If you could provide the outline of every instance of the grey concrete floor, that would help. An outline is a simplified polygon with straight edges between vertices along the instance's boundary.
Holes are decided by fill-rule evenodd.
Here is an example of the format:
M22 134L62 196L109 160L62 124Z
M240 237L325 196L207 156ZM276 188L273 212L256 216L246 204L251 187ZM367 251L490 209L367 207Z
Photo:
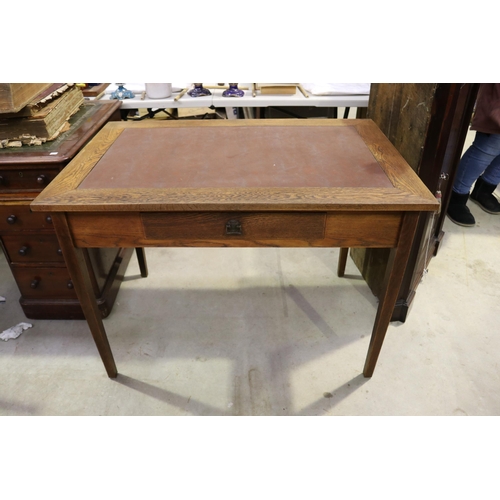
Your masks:
M361 373L378 302L349 258L345 278L336 277L338 249L188 249L147 249L150 277L140 278L136 259L132 259L111 315L104 321L120 375L114 381L107 377L85 321L26 320L18 302L19 292L2 253L0 257L0 294L8 300L0 306L0 331L23 321L34 324L17 339L0 343L0 415L448 415L500 415L500 337L497 330L500 313L500 254L499 249L500 217L484 213L475 203L469 205L478 222L475 228L462 228L446 220L442 245L418 291L407 321L390 325L373 378L365 379Z

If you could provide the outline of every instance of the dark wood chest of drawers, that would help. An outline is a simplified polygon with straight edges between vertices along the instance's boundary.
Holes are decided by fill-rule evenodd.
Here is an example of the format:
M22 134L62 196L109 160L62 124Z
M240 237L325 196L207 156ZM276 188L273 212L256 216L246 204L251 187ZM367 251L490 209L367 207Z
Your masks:
M54 231L50 215L31 212L29 204L57 175L95 134L108 122L119 118L119 102L106 102L90 101L84 103L78 113L71 117L71 128L55 140L40 146L0 149L0 243L21 294L20 303L26 316L32 319L84 319L58 240ZM102 316L106 317L110 312L133 250L112 248L103 249L91 248L86 251L86 257L92 265L93 274L92 280L96 297Z

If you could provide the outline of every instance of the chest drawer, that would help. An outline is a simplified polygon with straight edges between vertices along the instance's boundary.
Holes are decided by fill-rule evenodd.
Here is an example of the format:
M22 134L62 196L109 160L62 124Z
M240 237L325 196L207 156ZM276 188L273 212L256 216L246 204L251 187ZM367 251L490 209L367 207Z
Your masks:
M38 262L59 262L63 263L64 259L57 238L55 234L41 234L20 233L16 234L3 235L2 239L10 262L15 263Z
M57 298L61 299L66 298L76 299L77 296L75 291L67 269L64 267L55 268L31 267L12 267L12 271L21 293L24 298Z
M46 229L53 230L53 226L51 216L47 214L38 212L31 212L30 208L28 203L24 204L0 204L0 232L2 234L15 232Z
M15 191L34 191L41 192L56 176L59 172L59 169L54 167L45 167L32 168L12 168L0 169L0 193L9 193Z

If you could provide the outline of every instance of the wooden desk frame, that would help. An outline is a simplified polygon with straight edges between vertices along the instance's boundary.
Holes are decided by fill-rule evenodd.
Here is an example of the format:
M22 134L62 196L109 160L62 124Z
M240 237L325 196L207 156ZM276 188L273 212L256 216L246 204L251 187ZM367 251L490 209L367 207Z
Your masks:
M79 154L31 205L33 211L51 212L55 229L71 276L95 342L109 377L114 378L118 374L101 316L97 307L83 249L87 247L216 246L341 247L338 275L343 275L349 247L377 248L384 247L392 249L363 372L365 377L372 377L391 317L408 259L420 212L437 211L437 201L388 140L371 120L296 120L253 121L249 120L197 122L151 122L117 122L108 124ZM163 188L159 189L131 188L77 189L124 130L134 128L207 127L239 127L354 127L389 180L393 187L308 187ZM211 235L211 227L222 227L236 217L238 223L253 228L241 236L223 232ZM186 236L181 230L189 220L190 232ZM141 262L141 274L146 275L145 262Z

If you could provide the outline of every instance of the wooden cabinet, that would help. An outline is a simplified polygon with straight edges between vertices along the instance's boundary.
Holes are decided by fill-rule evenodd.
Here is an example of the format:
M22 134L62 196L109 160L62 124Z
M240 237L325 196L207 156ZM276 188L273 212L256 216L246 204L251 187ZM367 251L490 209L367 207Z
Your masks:
M0 149L0 243L21 294L20 303L26 316L32 319L85 319L82 311L57 238L49 214L31 212L29 204L57 175L81 149L108 121L118 119L120 102L101 102L93 101L84 103L79 111L70 120L71 128L55 140L42 145L18 148ZM109 315L133 249L103 249L91 248L86 250L86 257L93 267L92 282L98 305L103 317Z
M435 216L424 214L420 216L415 240L391 321L405 321L417 288L430 261L437 253L444 234L442 230L454 178L463 148L474 106L479 84L443 84L430 83L426 84L372 84L367 117L373 119L433 194L441 193L441 212ZM389 256L389 249L351 249L351 256L375 295L380 297Z

